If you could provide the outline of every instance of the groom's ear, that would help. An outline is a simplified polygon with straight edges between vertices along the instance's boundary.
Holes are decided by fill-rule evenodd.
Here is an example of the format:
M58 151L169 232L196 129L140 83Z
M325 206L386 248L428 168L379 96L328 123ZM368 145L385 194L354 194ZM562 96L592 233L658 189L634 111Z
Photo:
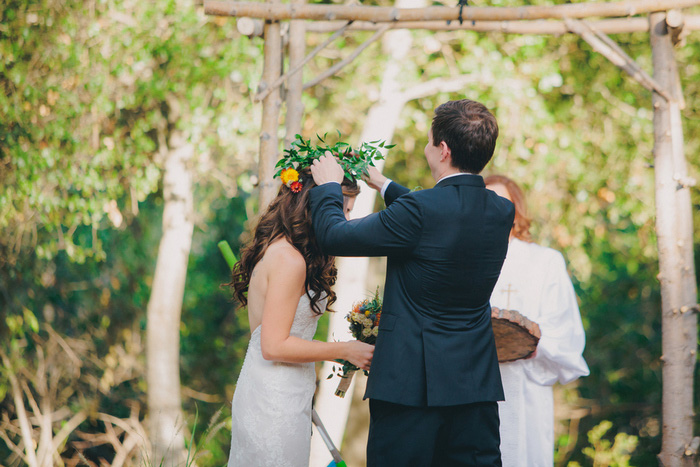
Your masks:
M448 158L451 159L451 150L444 140L440 143L441 153L441 162L446 161Z

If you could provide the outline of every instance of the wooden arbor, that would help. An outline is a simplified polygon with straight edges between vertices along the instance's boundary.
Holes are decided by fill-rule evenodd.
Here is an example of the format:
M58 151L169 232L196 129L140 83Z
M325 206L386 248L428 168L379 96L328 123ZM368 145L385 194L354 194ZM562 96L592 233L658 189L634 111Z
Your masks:
M698 304L693 254L693 229L690 190L696 183L687 174L680 109L684 106L673 48L689 31L700 29L700 17L682 15L680 9L700 5L700 0L630 0L612 3L584 3L546 6L502 7L437 7L407 9L350 5L303 4L303 0L292 0L287 5L274 0L264 3L252 3L221 0L204 0L205 11L210 14L248 18L239 23L239 29L265 37L265 60L262 80L256 99L263 102L263 119L260 140L260 202L263 207L274 197L273 168L278 156L277 128L280 108L280 84L287 82L287 105L286 126L288 138L301 130L301 94L303 90L334 74L389 29L467 30L530 34L577 34L599 52L653 93L656 224L662 300L663 421L662 450L658 458L663 466L694 466L700 445L700 437L693 437L693 373L696 361ZM300 69L321 49L345 31L376 30L375 34L352 54L309 83L303 84ZM606 34L649 31L654 71L650 77ZM335 33L325 42L304 58L305 31ZM281 66L282 42L280 36L280 21L289 21L289 70L283 76ZM264 19L264 23L249 18Z

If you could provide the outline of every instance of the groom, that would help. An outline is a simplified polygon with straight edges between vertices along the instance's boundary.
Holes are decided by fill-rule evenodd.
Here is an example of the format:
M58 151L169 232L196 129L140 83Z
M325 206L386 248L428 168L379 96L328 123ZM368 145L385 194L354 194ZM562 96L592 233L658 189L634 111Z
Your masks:
M434 188L413 192L385 178L375 168L370 172L368 184L382 192L387 209L363 218L346 222L340 185L344 171L333 157L326 156L314 162L312 173L317 186L310 193L311 212L316 238L324 253L337 256L387 256L387 273L382 317L365 398L370 398L370 429L366 464L371 467L416 466L500 466L498 401L504 399L490 317L489 299L505 258L514 215L513 204L486 189L480 173L492 157L498 133L497 123L493 115L480 103L468 99L443 103L435 111L424 154L436 184Z

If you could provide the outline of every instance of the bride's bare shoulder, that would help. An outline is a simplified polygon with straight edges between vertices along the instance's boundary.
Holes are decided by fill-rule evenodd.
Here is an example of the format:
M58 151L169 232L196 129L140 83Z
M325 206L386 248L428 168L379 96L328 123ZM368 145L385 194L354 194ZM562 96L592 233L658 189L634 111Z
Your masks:
M269 245L264 255L263 260L271 268L294 272L298 271L305 272L306 268L306 264L303 255L285 239L281 238L274 241Z

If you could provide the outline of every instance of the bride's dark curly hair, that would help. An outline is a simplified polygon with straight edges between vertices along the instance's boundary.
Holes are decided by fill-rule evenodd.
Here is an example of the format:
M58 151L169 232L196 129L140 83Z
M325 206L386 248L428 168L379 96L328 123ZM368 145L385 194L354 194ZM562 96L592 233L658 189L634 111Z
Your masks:
M337 298L331 287L335 283L337 272L334 262L335 257L322 254L314 234L308 200L309 190L315 186L310 170L307 168L299 171L302 188L299 193L293 193L284 183L280 188L276 198L271 202L266 211L260 218L255 228L253 238L241 251L241 260L233 267L231 283L227 284L233 287L233 293L242 308L248 304L247 294L253 269L262 258L271 242L283 237L302 254L306 263L305 290L310 299L312 311L320 315L326 310L321 310L317 302L328 296L327 309ZM358 196L360 190L356 182L345 178L342 184L343 196L352 197Z

